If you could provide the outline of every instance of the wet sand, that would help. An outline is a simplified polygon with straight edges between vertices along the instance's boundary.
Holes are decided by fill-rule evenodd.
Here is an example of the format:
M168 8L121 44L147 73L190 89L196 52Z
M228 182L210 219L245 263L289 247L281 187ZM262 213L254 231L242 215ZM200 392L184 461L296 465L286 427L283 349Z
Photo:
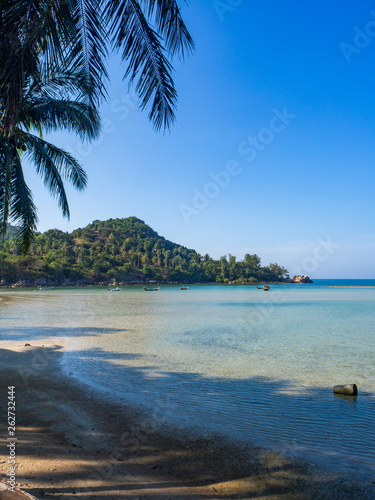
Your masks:
M350 481L356 479L325 472L312 465L292 461L270 451L233 444L218 436L203 437L172 428L158 418L157 413L148 414L108 399L65 375L60 366L65 340L55 339L31 341L31 347L20 342L0 343L1 416L1 450L0 471L3 479L9 471L7 460L7 386L16 386L16 427L17 485L39 499L216 499L348 499L375 499L375 488L370 484L358 485Z

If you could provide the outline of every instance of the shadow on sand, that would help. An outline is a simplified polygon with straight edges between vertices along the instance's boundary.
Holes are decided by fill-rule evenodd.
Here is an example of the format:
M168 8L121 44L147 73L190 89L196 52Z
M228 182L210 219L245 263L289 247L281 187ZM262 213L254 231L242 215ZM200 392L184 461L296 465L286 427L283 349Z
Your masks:
M235 445L218 436L205 437L173 429L171 413L165 412L162 406L148 412L103 399L93 388L84 388L61 372L59 365L62 352L56 347L30 347L19 352L0 349L0 366L3 398L7 386L15 384L17 393L17 456L20 464L31 458L34 463L33 473L19 469L19 481L26 490L40 498L126 499L131 498L163 499L238 498L246 499L267 498L341 500L359 498L369 500L375 498L375 489L370 483L352 484L346 480L357 478L326 474L294 457L288 459L256 447ZM195 404L197 399L209 401L213 398L225 398L227 394L254 394L255 389L266 400L275 400L280 413L270 412L271 426L281 418L283 425L293 425L295 416L284 414L287 408L297 409L310 400L321 396L322 390L310 391L308 398L297 394L286 394L282 391L288 386L287 382L276 382L261 378L238 380L211 379L198 374L175 372L152 379L150 392L160 392L163 385L172 398L178 393L186 408ZM69 355L85 361L87 370L113 370L112 360L143 359L141 354L114 354L95 349L88 351L76 351ZM117 365L115 370L124 371L120 378L137 379L138 387L150 385L150 367ZM341 424L339 414L347 408L355 415L354 401L335 400L332 394L333 409L323 424L332 426L333 432L339 432ZM48 328L44 332L39 329L40 336L58 337L77 334L90 335L118 332L111 330ZM11 338L21 342L28 339L28 332L24 338L22 329L17 329ZM6 422L5 405L1 405L1 421ZM2 432L2 447L6 446L4 437L6 433ZM249 410L256 411L257 400ZM5 331L5 337L11 337L11 331ZM37 468L38 460L45 465ZM332 460L338 459L332 452Z

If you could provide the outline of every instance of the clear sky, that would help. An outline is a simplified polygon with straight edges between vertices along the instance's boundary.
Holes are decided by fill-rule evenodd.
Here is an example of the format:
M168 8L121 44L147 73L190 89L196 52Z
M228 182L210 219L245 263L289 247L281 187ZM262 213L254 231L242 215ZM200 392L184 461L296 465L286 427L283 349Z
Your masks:
M375 278L375 251L374 202L375 180L375 6L371 1L353 2L332 1L298 2L224 0L220 1L192 0L189 7L183 7L184 18L196 42L197 52L182 65L175 60L175 77L179 98L176 123L171 132L164 135L155 132L122 81L123 68L115 57L110 62L111 83L108 102L101 107L104 124L102 137L95 143L82 146L74 135L57 134L53 141L74 153L88 171L89 185L84 194L68 189L71 212L71 222L65 221L39 179L27 176L39 209L40 231L55 228L70 231L96 220L137 216L166 238L217 258L230 252L241 260L245 253L257 253L265 264L277 262L288 268L292 274L301 273L317 278Z

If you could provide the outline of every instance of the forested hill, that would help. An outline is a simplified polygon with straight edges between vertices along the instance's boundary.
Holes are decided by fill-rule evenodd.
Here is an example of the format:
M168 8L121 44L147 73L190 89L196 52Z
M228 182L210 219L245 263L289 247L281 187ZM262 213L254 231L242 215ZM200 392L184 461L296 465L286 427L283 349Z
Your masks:
M224 256L218 260L214 260L207 254L203 256L192 250L167 240L135 216L123 219L110 219L106 221L95 221L84 228L75 230L71 234L58 230L50 230L37 236L28 255L22 255L16 239L12 238L0 242L0 280L3 285L21 282L25 285L49 283L58 284L96 284L148 282L152 281L171 282L214 282L223 283L234 282L281 281L288 271L275 263L263 268L260 258L256 255L246 254L243 261L237 261L234 256Z

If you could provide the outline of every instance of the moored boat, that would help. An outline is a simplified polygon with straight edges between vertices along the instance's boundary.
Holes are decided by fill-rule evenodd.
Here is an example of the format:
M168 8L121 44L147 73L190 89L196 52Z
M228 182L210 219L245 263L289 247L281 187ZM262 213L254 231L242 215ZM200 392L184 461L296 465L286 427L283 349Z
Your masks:
M156 288L148 288L144 287L144 290L147 291L156 291L160 290L160 287Z

